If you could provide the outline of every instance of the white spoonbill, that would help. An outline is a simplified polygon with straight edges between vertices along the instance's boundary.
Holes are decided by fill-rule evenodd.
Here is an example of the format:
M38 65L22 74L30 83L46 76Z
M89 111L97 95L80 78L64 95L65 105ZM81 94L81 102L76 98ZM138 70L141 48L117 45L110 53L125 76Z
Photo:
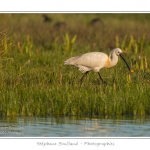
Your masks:
M112 67L116 65L118 61L118 56L120 56L124 61L128 68L130 72L134 72L130 67L126 60L125 59L122 54L122 50L119 48L115 48L110 52L109 56L102 52L91 52L80 55L81 56L72 57L68 59L63 63L66 65L73 65L79 68L79 70L85 74L81 77L80 82L82 83L83 78L91 71L97 72L99 76L103 83L104 81L100 73L100 69L105 68L103 67L108 68Z

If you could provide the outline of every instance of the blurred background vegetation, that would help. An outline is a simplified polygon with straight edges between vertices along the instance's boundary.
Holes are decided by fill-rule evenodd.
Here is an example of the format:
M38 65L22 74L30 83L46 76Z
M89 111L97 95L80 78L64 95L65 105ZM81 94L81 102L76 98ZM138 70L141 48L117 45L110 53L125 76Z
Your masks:
M150 14L133 14L135 13L130 14L126 13L127 14L116 14L118 13L110 14L88 14L90 13L84 14L76 14L72 13L68 14L64 13L60 14L42 14L36 13L38 14L0 14L0 20L1 18L0 27L1 32L6 30L16 43L18 42L22 43L29 36L38 49L43 48L41 49L49 50L53 49L58 44L62 45L64 41L64 37L67 32L71 38L77 35L76 46L77 46L76 51L83 51L79 48L82 48L84 44L90 47L92 52L92 50L101 50L111 49L116 47L116 37L118 37L120 41L123 41L126 37L128 42L130 40L130 36L134 37L134 39L138 40L144 36L149 42L150 38L149 30L150 18Z

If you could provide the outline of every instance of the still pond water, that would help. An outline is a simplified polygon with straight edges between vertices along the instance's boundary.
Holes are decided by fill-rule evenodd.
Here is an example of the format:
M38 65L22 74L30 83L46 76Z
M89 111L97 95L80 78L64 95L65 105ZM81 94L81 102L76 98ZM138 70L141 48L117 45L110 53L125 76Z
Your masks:
M6 117L8 118L0 118L0 137L150 137L150 118L148 117L135 117L137 118L129 117L109 117L95 118L91 118L61 117L36 118L28 117L24 118L20 117L14 118Z

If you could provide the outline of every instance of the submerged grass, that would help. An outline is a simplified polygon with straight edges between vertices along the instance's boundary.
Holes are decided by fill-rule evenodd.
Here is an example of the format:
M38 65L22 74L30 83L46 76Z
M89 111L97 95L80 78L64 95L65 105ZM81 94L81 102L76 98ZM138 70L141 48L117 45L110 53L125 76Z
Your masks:
M100 23L98 27L94 25L94 27L83 25L82 30L80 25L75 26L75 22L80 22L83 17L85 21L92 17L92 14L87 15L83 14L78 16L72 15L74 19L67 29L64 26L58 29L55 29L49 45L44 36L40 40L44 39L44 43L36 44L39 40L35 38L42 33L32 33L31 29L35 30L33 27L36 22L36 18L31 25L26 19L19 27L24 27L25 21L27 26L32 26L28 31L27 28L24 32L20 29L21 34L25 33L18 43L18 39L21 35L18 33L17 39L13 34L7 38L1 35L1 52L5 51L0 58L0 116L40 116L57 115L70 116L74 115L87 116L124 115L150 115L150 85L149 81L150 73L149 59L150 53L149 39L148 35L143 35L147 30L147 23L145 26L145 30L141 31L140 36L136 36L133 27L137 22L133 19L128 27L132 30L133 35L127 35L125 30L125 32L120 29L118 34L115 34L116 27L109 28L115 39L97 36L96 31L97 29L102 36L107 28L107 22L109 22L111 14L107 15L104 30L100 31L99 26L104 26ZM125 56L129 63L135 71L135 73L130 73L123 62L120 59L116 67L108 69L102 69L101 73L105 80L106 84L101 83L97 74L92 72L86 77L82 85L79 84L79 80L82 75L77 68L70 66L64 66L63 63L67 58L81 54L90 51L99 51L98 48L108 54L112 46L115 47L120 47L126 51ZM112 24L112 25L116 24L119 29L121 24L118 21L119 17L124 17L123 22L125 22L125 15L116 16L116 18ZM40 23L39 28L44 27L48 30L48 25ZM6 18L10 19L13 15L8 14ZM45 34L46 30L42 28L41 32ZM16 13L16 18L22 17L25 15L19 16ZM58 40L61 36L59 33L63 35L62 40ZM70 15L66 14L66 18L70 19ZM108 44L108 49L104 50L105 46ZM25 35L27 31L31 33L26 35ZM60 13L60 17L65 18ZM64 29L68 32L63 33ZM53 27L50 23L49 27ZM108 36L109 32L105 32ZM90 37L86 37L89 35L93 35ZM79 29L81 33L77 32ZM115 42L110 43L111 40ZM88 34L86 31L89 29ZM103 43L104 38L106 41ZM100 47L98 41L100 41ZM32 18L33 13L30 17ZM102 13L101 16L103 18Z

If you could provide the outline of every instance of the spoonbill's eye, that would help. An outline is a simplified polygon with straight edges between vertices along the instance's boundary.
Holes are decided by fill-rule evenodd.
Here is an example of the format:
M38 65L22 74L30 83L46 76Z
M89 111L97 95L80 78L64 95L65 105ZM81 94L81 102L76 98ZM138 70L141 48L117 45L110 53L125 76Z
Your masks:
M117 53L118 57L120 54L119 50Z

